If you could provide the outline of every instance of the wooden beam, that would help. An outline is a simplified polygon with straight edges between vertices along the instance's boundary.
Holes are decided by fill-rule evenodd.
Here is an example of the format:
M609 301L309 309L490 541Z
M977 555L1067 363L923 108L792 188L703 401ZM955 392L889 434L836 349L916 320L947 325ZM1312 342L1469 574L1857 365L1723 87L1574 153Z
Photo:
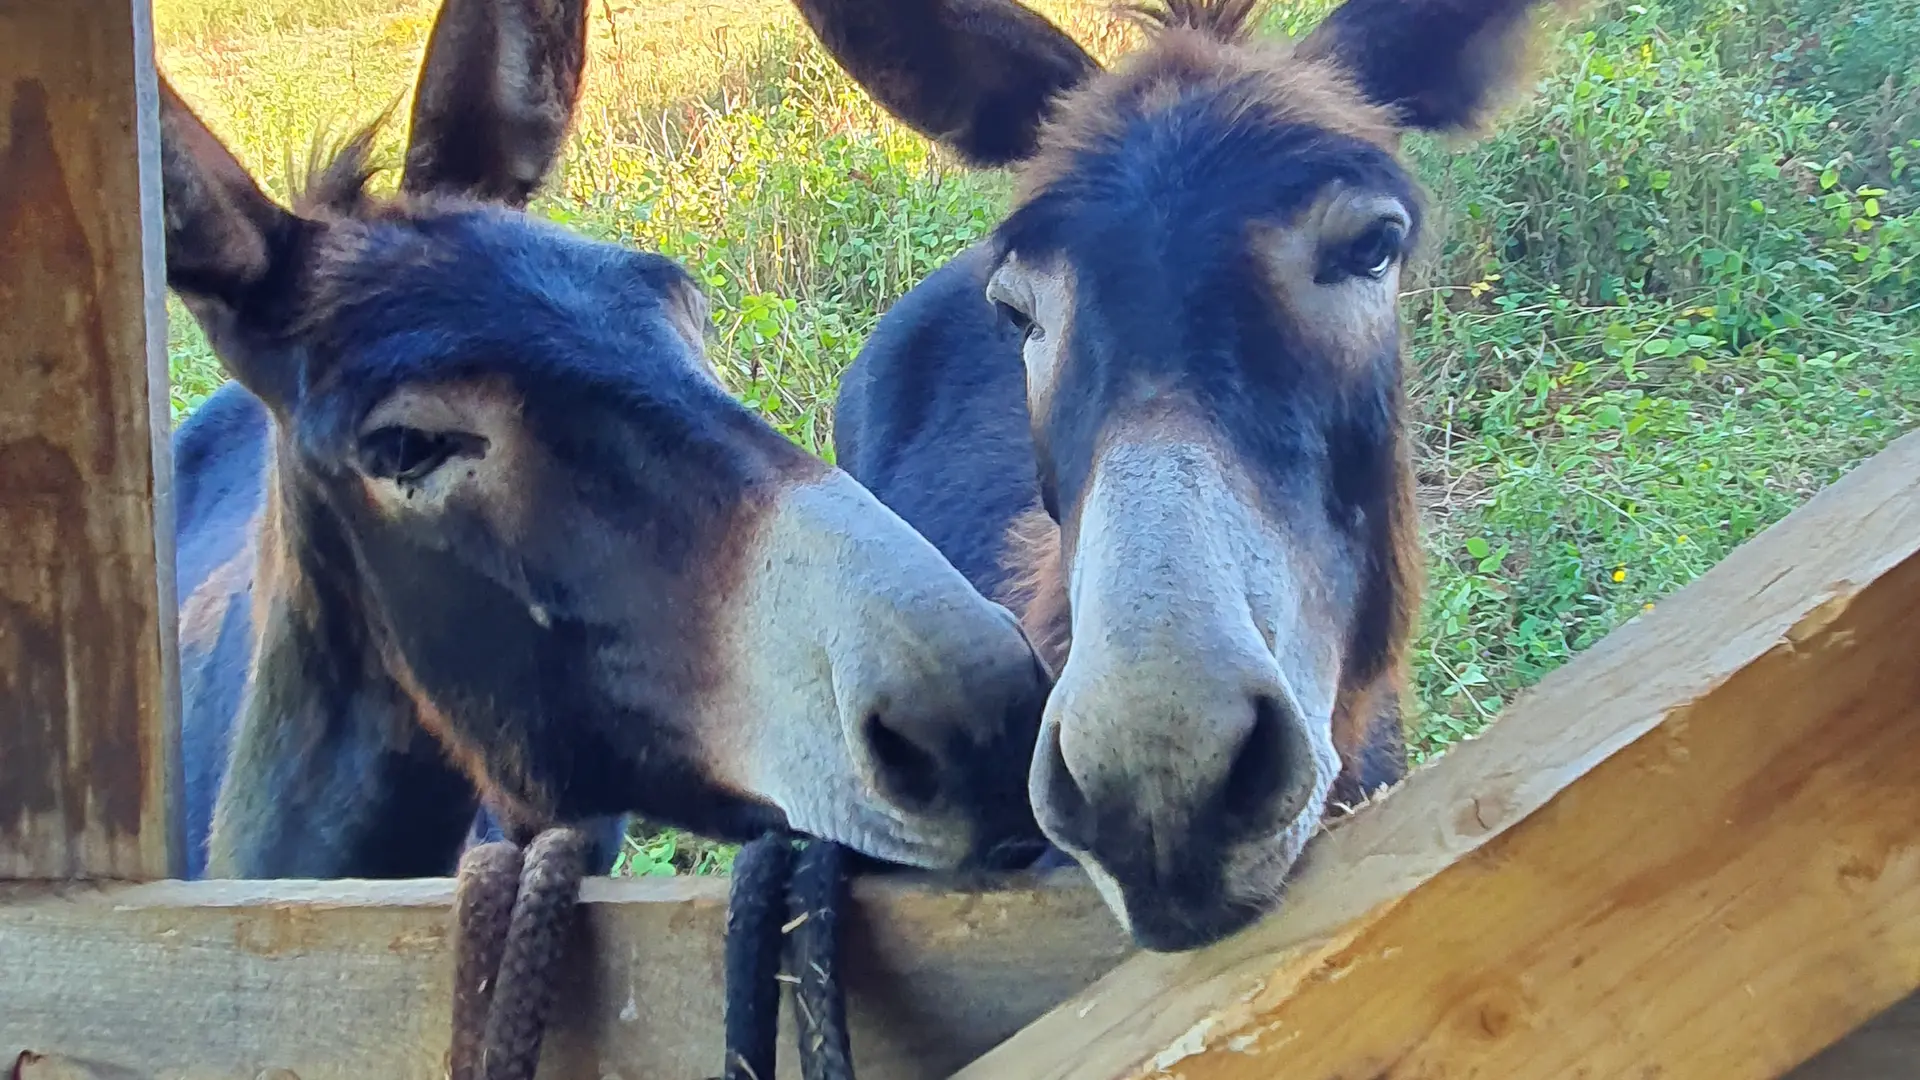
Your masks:
M0 1L0 539L0 879L81 877L152 879L178 874L177 717L167 392L157 113L149 0Z
M78 1063L110 1077L116 1068L154 1079L440 1080L451 1015L451 880L408 882L165 882L134 886L48 885L0 887L0 1068L24 1050ZM900 879L859 880L845 926L851 1036L859 1075L877 1080L931 1080L946 1076L1121 960L1132 947L1081 874L1067 870L1052 882L1023 877L1009 888L978 894L948 892ZM585 886L586 925L543 1057L542 1078L697 1080L720 1073L722 1062L722 956L727 884L717 879L593 879ZM798 1076L788 1005L780 1077Z
M1309 864L1280 915L1217 947L1184 956L1138 955L957 1075L964 1080L1097 1080L1165 1074L1187 1079L1711 1076L1718 1080L1777 1077L1920 985L1920 612L1920 432L1906 436L1642 618L1622 627L1519 699L1492 728L1316 841Z

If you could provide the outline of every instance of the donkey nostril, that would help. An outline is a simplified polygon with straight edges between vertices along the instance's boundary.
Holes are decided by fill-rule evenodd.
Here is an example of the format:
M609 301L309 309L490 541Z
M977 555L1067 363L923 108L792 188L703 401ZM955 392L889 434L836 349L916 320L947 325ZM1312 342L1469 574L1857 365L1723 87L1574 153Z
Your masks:
M868 714L864 727L864 734L884 793L908 809L924 809L934 802L940 791L940 765L936 755L888 725L878 712Z
M1090 801L1068 766L1062 745L1060 729L1056 725L1045 733L1040 751L1043 755L1045 814L1054 831L1076 846L1090 850L1096 841L1093 832L1095 821Z
M1222 788L1222 804L1229 815L1242 820L1264 821L1275 809L1288 773L1285 726L1287 719L1285 706L1271 696L1262 694L1253 698L1253 723L1240 747Z

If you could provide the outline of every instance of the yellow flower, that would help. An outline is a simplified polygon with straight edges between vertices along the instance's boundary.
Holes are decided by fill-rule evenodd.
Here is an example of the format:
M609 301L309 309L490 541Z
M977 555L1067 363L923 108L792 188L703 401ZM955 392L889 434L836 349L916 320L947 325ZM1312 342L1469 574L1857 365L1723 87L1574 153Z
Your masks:
M1624 568L1620 568L1613 571L1612 580L1617 583L1626 581L1627 573Z
M1643 612L1652 612L1655 608L1655 604L1651 602L1643 603Z
M1686 534L1682 534L1677 537L1677 543L1684 544L1689 543L1689 538Z

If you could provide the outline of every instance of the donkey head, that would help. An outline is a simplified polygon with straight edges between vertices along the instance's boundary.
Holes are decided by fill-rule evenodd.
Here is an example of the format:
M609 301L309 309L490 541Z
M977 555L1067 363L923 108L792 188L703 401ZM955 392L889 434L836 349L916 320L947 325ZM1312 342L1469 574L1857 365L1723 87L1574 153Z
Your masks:
M1465 129L1512 76L1530 0L1349 0L1297 45L1253 43L1254 0L1176 0L1150 8L1151 40L1113 71L1103 71L1046 22L1007 0L797 0L828 49L899 118L979 163L1017 157L1016 202L989 242L993 266L982 303L995 304L1022 356L1044 515L1023 528L1029 631L1059 670L1030 777L1030 795L1046 834L1081 861L1143 946L1178 950L1221 938L1270 909L1325 811L1332 786L1385 715L1396 747L1401 664L1420 587L1402 396L1399 277L1422 224L1415 184L1397 154L1403 131ZM960 57L1000 50L1021 63L914 67L913 56Z
M361 650L456 760L517 818L563 820L628 811L729 838L785 824L899 863L949 867L1040 840L1023 792L1047 680L1008 611L982 598L924 541L844 474L803 453L726 393L704 354L705 303L688 274L667 259L570 234L519 209L554 163L580 92L586 0L448 0L435 25L417 91L400 194L388 200L367 192L369 132L314 172L291 212L272 201L169 88L162 91L168 275L233 375L274 417L274 465L265 524L301 578L263 617L300 623L320 650Z

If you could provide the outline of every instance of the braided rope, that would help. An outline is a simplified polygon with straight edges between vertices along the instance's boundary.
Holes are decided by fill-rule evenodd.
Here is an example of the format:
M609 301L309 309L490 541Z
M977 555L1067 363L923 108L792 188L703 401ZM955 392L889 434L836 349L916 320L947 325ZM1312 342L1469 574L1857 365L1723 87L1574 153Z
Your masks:
M481 1080L480 1063L501 959L504 952L523 861L523 851L511 842L497 841L469 848L460 861L455 899L455 965L451 1047L448 1065L449 1080Z
M770 833L741 847L733 863L725 944L725 1064L722 1080L774 1080L780 1000L781 925L786 916L785 892L794 851L788 837L781 833Z
M539 833L524 850L507 840L478 845L462 856L456 893L455 985L448 1080L533 1080L557 986L557 976L573 927L591 839L579 829L559 828ZM846 898L846 849L830 842L810 839L796 856L790 835L773 832L743 847L736 859L730 891L726 949L725 1080L774 1080L781 981L796 981L798 1051L803 1080L854 1080L839 959L839 915ZM781 974L783 955L794 977Z
M451 1080L533 1080L547 1022L556 993L558 969L574 926L579 888L585 874L590 838L579 829L555 828L538 834L523 852L510 842L496 842L472 848L461 860L456 897L455 991L448 1073Z
M789 955L799 979L795 994L797 1039L803 1080L853 1080L854 1074L845 1011L844 987L839 971L839 921L846 895L845 849L834 843L817 840L808 842L793 868L788 899L791 911Z

